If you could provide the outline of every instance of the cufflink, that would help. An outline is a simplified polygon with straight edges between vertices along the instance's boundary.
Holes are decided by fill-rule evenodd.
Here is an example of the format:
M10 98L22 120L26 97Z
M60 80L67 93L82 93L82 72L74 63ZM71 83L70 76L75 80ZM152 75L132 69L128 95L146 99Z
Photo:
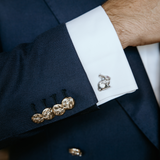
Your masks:
M99 76L101 79L101 80L98 84L98 90L101 91L102 91L110 87L110 79L112 79L108 76L105 76L100 74Z

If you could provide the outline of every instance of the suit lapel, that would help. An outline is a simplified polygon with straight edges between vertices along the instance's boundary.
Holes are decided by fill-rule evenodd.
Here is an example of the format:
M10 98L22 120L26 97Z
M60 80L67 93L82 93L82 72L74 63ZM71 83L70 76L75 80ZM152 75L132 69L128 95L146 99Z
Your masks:
M154 145L158 148L159 148L159 108L150 83L146 72L138 52L136 48L132 47L130 47L125 50L127 58L130 64L133 73L137 83L139 89L135 92L131 94L128 94L124 96L117 98L118 101L123 108L139 128Z
M156 100L151 86L147 75L141 60L138 52L136 48L130 47L125 50L126 54L134 75L139 88L137 91L131 94L128 94L117 99L118 102L121 106L131 118L134 122L149 140L159 149L159 110L158 105ZM52 12L56 17L58 19L59 23L64 23L75 18L88 11L100 5L105 1L103 0L78 0L80 1L70 0L67 1L63 0L43 0L45 1Z

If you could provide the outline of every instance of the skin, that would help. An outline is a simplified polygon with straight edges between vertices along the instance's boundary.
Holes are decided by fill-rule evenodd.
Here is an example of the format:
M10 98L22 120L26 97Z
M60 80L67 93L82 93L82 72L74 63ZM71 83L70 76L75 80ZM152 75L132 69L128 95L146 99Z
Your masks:
M102 5L102 6L105 11L109 17L116 31L121 42L123 48L125 48L129 46L136 46L150 44L160 42L160 0L109 0Z

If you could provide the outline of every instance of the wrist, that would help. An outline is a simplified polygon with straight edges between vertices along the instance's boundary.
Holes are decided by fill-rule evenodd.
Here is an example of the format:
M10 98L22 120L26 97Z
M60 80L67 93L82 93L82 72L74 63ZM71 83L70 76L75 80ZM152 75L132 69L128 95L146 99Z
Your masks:
M131 36L127 30L125 28L123 23L119 23L119 20L116 19L118 18L114 15L110 14L110 12L106 11L107 14L109 18L112 23L112 25L113 25L116 32L123 48L123 49L129 46L130 46L130 40Z
M108 1L102 5L102 7L105 11L113 25L121 43L122 47L125 48L129 46L136 46L135 42L137 42L139 38L138 29L137 30L136 29L136 27L133 28L133 22L131 22L131 16L130 18L127 14L126 16L126 11L117 4L114 3L114 1ZM134 32L135 30L137 31L135 32ZM132 19L133 21L133 18Z

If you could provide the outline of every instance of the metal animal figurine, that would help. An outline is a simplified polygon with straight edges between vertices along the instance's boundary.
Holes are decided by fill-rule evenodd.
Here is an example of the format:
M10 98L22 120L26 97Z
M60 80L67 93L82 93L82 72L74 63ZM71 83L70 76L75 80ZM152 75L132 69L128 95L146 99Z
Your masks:
M99 76L101 79L101 80L98 84L98 90L101 91L102 91L110 87L110 79L112 79L108 76L104 76L100 74Z

